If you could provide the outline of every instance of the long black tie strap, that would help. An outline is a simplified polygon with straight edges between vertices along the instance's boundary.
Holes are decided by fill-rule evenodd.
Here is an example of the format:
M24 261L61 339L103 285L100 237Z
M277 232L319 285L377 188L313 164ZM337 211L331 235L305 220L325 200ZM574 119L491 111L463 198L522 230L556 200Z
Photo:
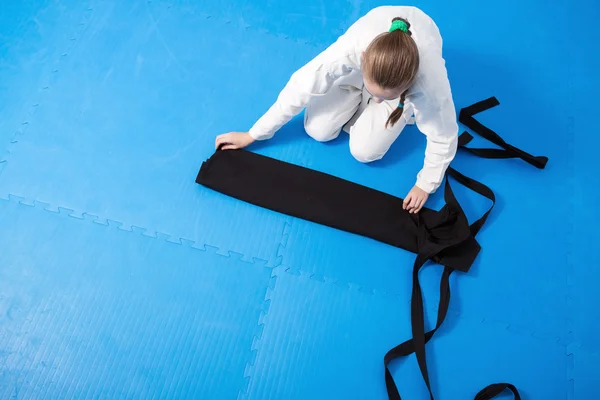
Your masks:
M483 158L520 158L530 164L540 169L544 168L548 162L548 158L544 156L534 156L507 143L495 132L483 125L473 117L475 115L500 104L494 96L462 109L459 114L459 122L463 123L465 126L478 134L487 140L503 148L501 149L492 149L488 148L482 149L465 147L473 138L469 133L465 132L460 135L459 140L459 147L474 154Z
M394 400L401 399L391 374L388 368L389 363L395 358L407 356L415 352L415 345L412 338L388 351L384 358L385 376L385 381L389 399ZM432 338L434 334L444 321L447 313L450 300L450 290L449 279L450 275L453 271L451 268L445 267L442 274L440 285L440 296L437 321L435 328L424 335L423 346ZM422 311L422 302L421 307L413 306L411 301L411 314L415 313L418 319L417 326L424 326L424 313L419 312L419 307ZM413 271L413 279L415 273Z
M442 324L447 314L450 301L449 277L454 270L467 273L481 248L475 237L486 221L495 203L495 195L490 188L450 167L447 171L444 192L446 204L439 212L425 207L417 214L411 214L401 208L404 199L327 174L244 150L226 151L219 150L203 163L196 178L197 183L240 200L281 213L363 236L415 253L411 309L412 338L390 350L384 357L385 381L389 400L402 400L388 366L394 359L415 353L422 376L433 399L426 359L425 346ZM460 111L461 120L466 126L503 149L472 149L465 147L470 140L467 132L460 136L459 147L483 158L519 158L539 168L545 168L547 157L535 157L508 144L495 133L474 119L473 115L498 104L494 97ZM419 280L419 271L429 260L444 266L440 282L440 295L436 327L425 333L422 292ZM491 206L478 220L469 225L465 214L453 193L450 183L450 178L492 201ZM478 393L474 400L489 400L508 389L513 392L516 400L520 399L517 389L512 384L491 384ZM371 204L368 208L359 206L366 203Z
M469 226L465 215L452 191L449 179L446 179L444 193L446 205L457 213L459 223L452 225L451 229L436 232L435 239L428 238L427 228L421 229L419 233L420 247L413 269L413 281L411 301L411 316L412 338L391 350L384 356L385 378L389 400L402 400L389 370L389 363L396 358L408 355L415 352L420 370L432 400L434 397L431 389L426 360L425 344L429 341L445 320L450 302L450 294L449 277L453 270L445 266L441 279L437 322L434 329L425 333L422 293L418 276L420 270L429 259L433 259L435 255L444 250L451 249L457 249L456 245L473 236L474 225ZM478 182L466 177L454 169L451 173L459 178L459 182L471 189L475 187L479 189L479 185L484 188L489 189ZM491 206L486 214L477 222L484 221L491 210Z
M464 186L477 193L487 198L492 201L492 204L486 212L478 220L471 224L471 230L473 237L477 234L486 221L494 206L496 201L495 195L491 189L485 185L471 178L467 177L450 166L447 170L447 175L451 176Z
M507 389L511 391L514 396L514 400L522 400L517 389L514 385L506 383L499 383L493 384L488 386L479 392L476 396L474 400L488 400L493 398L503 393Z

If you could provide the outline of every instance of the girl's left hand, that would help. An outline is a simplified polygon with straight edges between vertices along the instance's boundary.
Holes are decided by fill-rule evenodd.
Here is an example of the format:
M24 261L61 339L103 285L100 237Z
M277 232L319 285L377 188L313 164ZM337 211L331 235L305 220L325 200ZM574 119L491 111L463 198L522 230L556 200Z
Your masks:
M224 150L237 149L241 149L251 144L256 140L247 132L232 132L224 134L217 136L215 143L215 148L219 148L220 145L225 145L221 148Z
M408 194L405 199L403 203L403 209L409 211L409 213L418 213L427 201L429 194L417 186L415 185Z

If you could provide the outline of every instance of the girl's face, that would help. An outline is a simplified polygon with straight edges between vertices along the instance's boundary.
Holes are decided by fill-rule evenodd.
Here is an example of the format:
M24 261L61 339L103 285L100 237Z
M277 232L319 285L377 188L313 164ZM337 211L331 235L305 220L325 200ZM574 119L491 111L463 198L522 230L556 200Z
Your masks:
M373 82L366 73L363 72L363 80L365 88L372 97L376 103L380 103L387 100L392 100L401 98L402 93L406 91L409 87L401 87L393 89L386 89L381 87ZM365 53L363 50L362 55L364 60Z
M365 76L364 81L365 88L369 94L373 97L373 100L377 103L381 103L382 101L398 99L407 88L385 89L380 87L376 84L371 81Z

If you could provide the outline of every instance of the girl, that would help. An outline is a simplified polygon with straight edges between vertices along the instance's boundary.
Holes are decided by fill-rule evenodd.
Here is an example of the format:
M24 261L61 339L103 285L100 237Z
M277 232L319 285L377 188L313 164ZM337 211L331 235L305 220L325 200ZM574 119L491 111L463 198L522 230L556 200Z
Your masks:
M446 169L456 154L458 133L455 110L442 52L442 40L438 29L433 20L418 8L399 6L377 7L357 21L332 45L292 75L273 106L262 116L248 132L232 132L216 137L216 147L224 144L223 149L240 149L256 141L268 139L287 122L304 110L304 127L309 136L319 141L334 140L342 130L350 134L349 145L351 154L360 162L370 162L383 157L406 125L415 122L420 131L426 135L427 142L423 167L417 175L415 185L405 197L403 208L412 213L419 212L431 194L441 185Z

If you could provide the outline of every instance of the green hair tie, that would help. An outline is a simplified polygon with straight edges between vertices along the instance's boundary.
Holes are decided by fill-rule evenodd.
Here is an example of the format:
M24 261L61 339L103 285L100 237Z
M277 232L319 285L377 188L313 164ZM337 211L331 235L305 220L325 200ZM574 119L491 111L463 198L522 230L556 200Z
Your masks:
M408 33L408 26L406 22L402 20L397 20L393 21L391 26L389 30L389 32L392 32L396 30L400 30L404 32L404 33Z

